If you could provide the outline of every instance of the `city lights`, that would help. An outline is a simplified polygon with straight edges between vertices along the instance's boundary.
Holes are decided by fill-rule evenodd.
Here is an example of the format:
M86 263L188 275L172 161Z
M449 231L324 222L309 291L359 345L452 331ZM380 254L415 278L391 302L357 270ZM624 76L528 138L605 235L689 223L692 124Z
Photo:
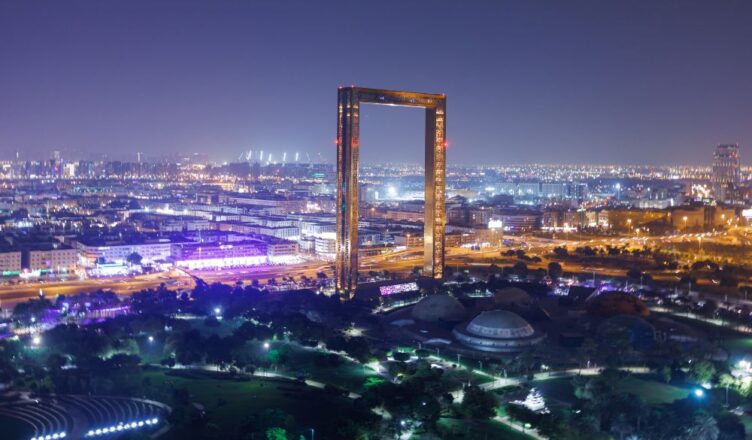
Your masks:
M400 2L398 10L373 1L296 7L277 2L183 2L165 7L148 1L110 2L79 0L74 8L63 2L16 2L0 9L0 334L0 440L137 439L156 438L331 439L523 438L538 439L752 439L752 133L750 125L752 2L607 2L573 8L566 2Z

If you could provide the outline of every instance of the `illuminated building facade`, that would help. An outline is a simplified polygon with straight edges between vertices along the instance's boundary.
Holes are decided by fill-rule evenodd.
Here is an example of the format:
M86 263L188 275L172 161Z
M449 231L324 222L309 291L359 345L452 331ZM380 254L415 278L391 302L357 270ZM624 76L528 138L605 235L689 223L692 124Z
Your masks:
M446 110L446 96L442 94L432 94L351 87L342 87L338 91L337 152L337 192L336 285L337 291L352 295L357 286L358 256L359 183L358 178L359 154L359 117L361 104L393 105L425 108L425 201L424 224L424 267L423 273L437 279L443 278L444 264L445 198L446 141L445 136Z
M733 198L734 192L739 187L740 181L740 169L739 146L735 144L729 144L725 145L718 145L714 151L712 182L715 195L717 200L726 201Z

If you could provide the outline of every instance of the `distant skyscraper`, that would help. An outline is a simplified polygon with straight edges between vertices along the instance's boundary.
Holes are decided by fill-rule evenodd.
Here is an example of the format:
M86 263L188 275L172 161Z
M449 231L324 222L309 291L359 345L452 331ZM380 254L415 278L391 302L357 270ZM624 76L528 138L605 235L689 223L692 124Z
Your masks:
M740 173L739 146L736 144L723 144L717 146L714 153L712 183L715 196L717 200L724 201L732 199L740 184Z

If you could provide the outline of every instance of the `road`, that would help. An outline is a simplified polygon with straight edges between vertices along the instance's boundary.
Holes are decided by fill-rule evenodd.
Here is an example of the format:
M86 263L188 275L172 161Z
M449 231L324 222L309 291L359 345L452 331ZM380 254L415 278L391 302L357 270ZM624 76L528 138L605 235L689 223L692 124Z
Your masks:
M556 246L590 246L594 247L635 245L660 247L672 243L697 242L699 247L703 241L746 243L750 241L745 236L746 229L733 228L729 231L699 234L681 234L661 236L640 236L574 237L570 239L568 234L560 234L559 238L501 235L499 241L510 240L513 244L509 246L492 246L478 250L463 248L448 248L446 258L447 272L462 267L482 267L492 265L513 264L517 258L500 256L503 250L523 248L528 255L537 255L544 259L540 264L528 263L531 268L545 268L548 262L547 258ZM193 288L194 282L189 274L181 270L175 270L171 272L127 277L115 277L58 282L34 283L0 286L0 307L10 307L19 302L38 297L41 289L49 299L61 294L69 295L92 292L100 289L109 290L121 295L127 295L144 289L155 288L164 283L170 288ZM257 280L263 284L271 277L280 281L282 277L292 276L299 278L304 275L315 280L317 272L325 272L329 277L333 275L331 269L332 263L320 260L310 260L295 264L214 270L191 271L190 273L210 283L214 282L233 283L239 281L247 283ZM386 270L397 273L409 273L415 266L422 266L422 248L416 247L393 253L361 258L361 273ZM576 273L595 273L600 276L624 276L625 269L608 267L586 266L566 262L562 264L565 271ZM672 272L666 271L659 273L651 273L654 279L665 281L677 281L677 276Z

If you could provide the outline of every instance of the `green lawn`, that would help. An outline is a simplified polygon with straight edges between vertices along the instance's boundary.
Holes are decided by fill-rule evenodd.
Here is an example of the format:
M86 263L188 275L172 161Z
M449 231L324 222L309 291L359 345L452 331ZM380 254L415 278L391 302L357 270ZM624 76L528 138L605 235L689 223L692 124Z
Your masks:
M646 379L638 376L629 376L617 382L616 387L617 391L632 393L639 396L649 404L663 404L686 398L690 392L689 390L653 380Z
M614 387L616 391L631 393L641 397L647 403L653 405L668 403L685 398L689 395L689 390L660 382L644 376L628 376L614 383ZM571 384L571 378L560 378L533 382L533 385L539 389L544 396L549 398L567 403L574 402L574 390Z
M438 422L438 428L446 433L452 433L447 436L442 438L450 439L495 440L529 440L533 438L517 431L497 421L491 420L480 422L469 423L461 419L440 418ZM421 436L415 436L416 439L421 439Z
M725 339L721 341L721 345L724 349L728 350L731 356L734 357L738 356L741 357L747 355L752 355L752 338L748 337L744 337L742 338L733 338Z
M231 379L214 377L211 373L177 371L173 374L160 369L143 372L144 376L150 378L152 385L145 390L148 397L167 402L172 389L185 388L189 390L191 402L202 405L207 412L210 423L214 423L228 434L235 434L238 428L253 415L267 409L280 409L293 416L297 425L302 429L309 427L319 428L337 415L345 415L352 411L352 401L345 398L328 395L323 391L290 381L253 378L249 379Z
M346 388L351 391L362 392L364 383L368 377L376 376L375 372L369 367L340 357L338 365L331 365L321 362L321 358L326 357L327 353L314 349L305 348L293 343L281 342L273 342L271 349L280 348L285 351L286 356L280 370L291 376L303 375L307 378L324 383L329 383Z

